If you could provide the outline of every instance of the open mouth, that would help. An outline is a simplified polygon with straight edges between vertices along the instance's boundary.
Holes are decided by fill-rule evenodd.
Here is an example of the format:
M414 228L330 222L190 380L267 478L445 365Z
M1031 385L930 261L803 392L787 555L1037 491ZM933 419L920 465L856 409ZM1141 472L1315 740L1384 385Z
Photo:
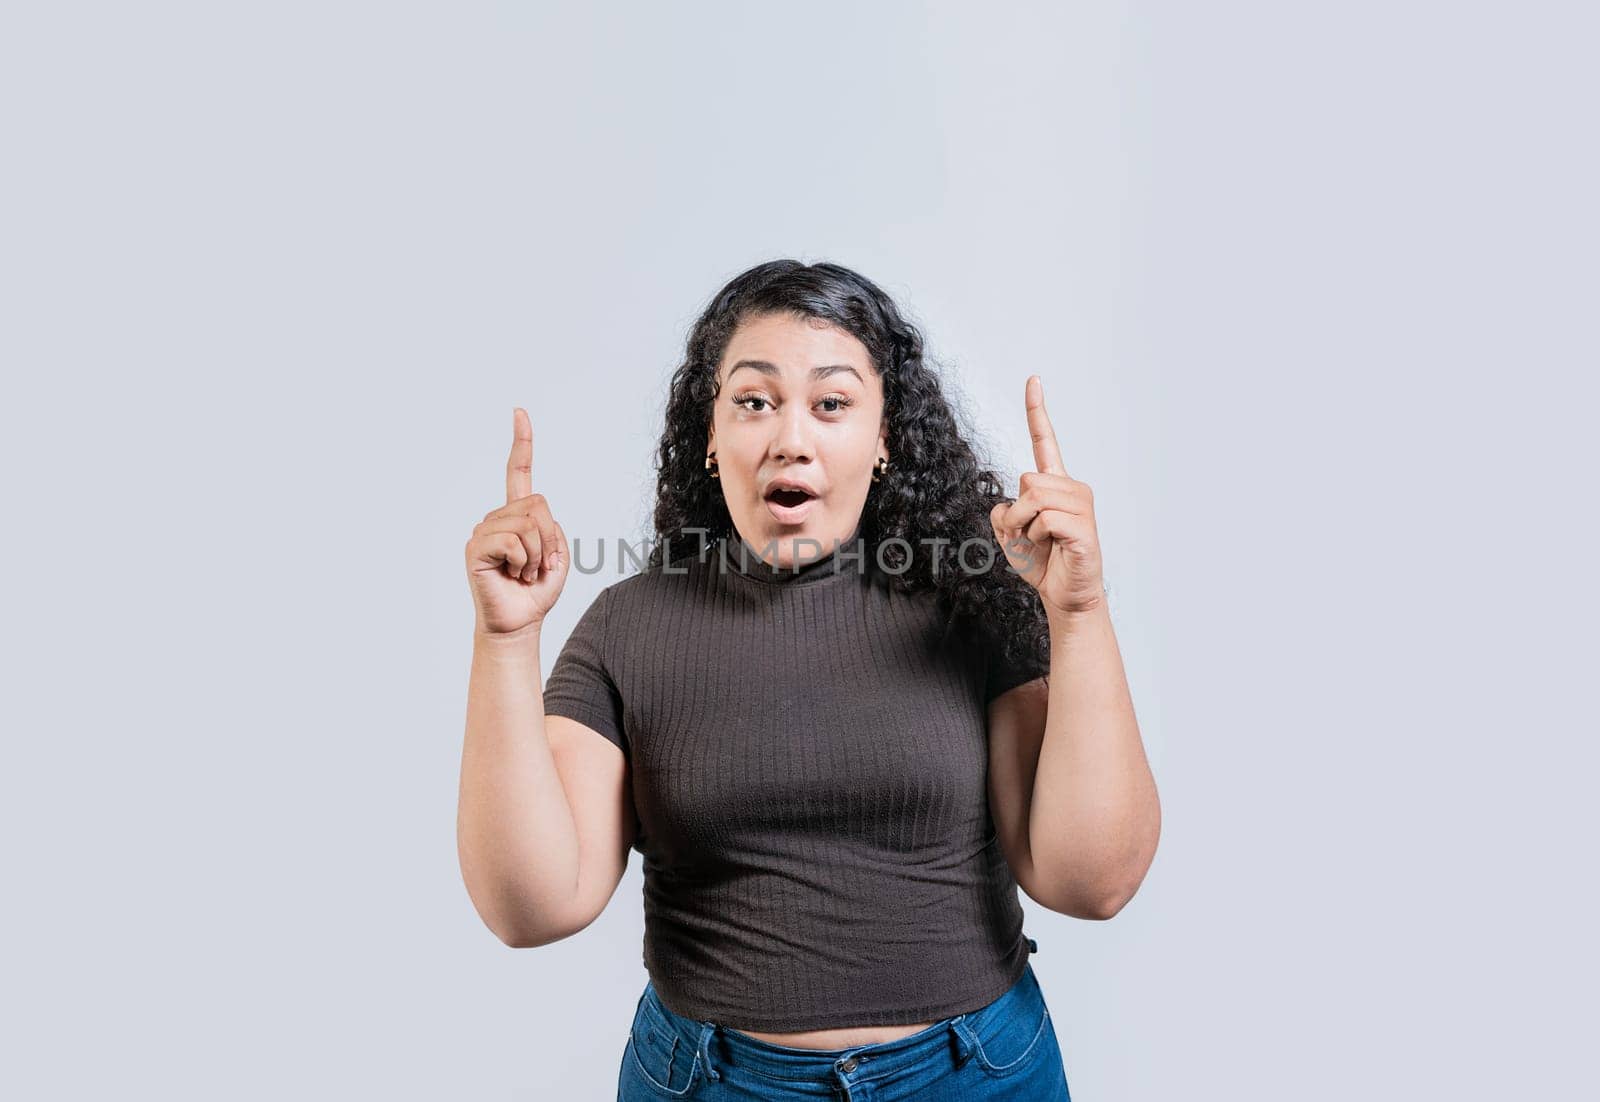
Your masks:
M810 514L814 503L817 499L815 495L804 489L791 486L779 486L767 491L764 500L771 515L781 524L793 526L803 524Z
M788 488L779 488L770 492L767 496L767 500L785 508L795 508L813 499L812 495L803 490Z

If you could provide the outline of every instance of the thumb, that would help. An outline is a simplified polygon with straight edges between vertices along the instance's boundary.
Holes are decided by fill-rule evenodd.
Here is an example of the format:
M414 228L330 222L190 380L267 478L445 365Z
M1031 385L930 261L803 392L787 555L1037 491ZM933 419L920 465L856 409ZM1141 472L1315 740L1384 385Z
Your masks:
M552 561L552 575L559 579L564 579L570 565L570 555L567 538L558 521L555 525L556 537L556 545L551 555Z
M1006 502L999 502L991 509L990 516L991 525L997 542L1004 546L1009 530L1003 526L1003 516L1010 504Z

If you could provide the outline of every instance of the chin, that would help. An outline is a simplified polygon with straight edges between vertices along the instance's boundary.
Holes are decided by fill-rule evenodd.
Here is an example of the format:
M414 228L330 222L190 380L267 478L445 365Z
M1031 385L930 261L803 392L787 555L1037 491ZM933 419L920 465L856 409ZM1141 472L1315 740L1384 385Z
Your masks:
M830 550L832 537L824 534L833 530L825 518L808 517L796 523L784 523L769 515L757 518L754 537L750 541L758 551L771 543L785 566L798 557L813 558ZM812 541L795 547L796 540Z

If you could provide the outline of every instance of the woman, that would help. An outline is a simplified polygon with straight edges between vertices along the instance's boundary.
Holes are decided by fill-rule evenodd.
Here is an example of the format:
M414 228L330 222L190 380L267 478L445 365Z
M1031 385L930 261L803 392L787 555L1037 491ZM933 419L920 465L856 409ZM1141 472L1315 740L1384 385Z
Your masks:
M1063 915L1108 919L1135 893L1155 852L1160 815L1104 597L1090 490L1065 472L1036 377L1028 380L1025 408L1039 470L1024 474L1015 501L973 454L922 355L922 338L878 287L848 268L784 260L753 267L720 290L696 324L671 386L659 456L654 543L642 571L607 586L579 620L540 692L539 631L570 570L567 537L532 484L532 426L517 409L505 502L476 526L465 552L477 617L462 778L459 839L464 881L485 922L511 946L543 945L584 929L612 896L634 847L644 856L647 981L621 1059L618 1098L1068 1099L1063 1059L1030 959L1016 888Z

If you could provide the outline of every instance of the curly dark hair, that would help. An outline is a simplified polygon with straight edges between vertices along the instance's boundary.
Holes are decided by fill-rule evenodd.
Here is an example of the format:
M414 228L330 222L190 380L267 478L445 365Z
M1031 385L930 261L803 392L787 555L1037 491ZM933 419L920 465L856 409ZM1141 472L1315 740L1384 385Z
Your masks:
M1010 501L997 474L980 461L960 426L935 373L924 362L924 338L880 288L855 271L835 264L782 259L759 264L732 279L712 298L689 333L684 359L670 380L664 429L659 443L652 541L646 568L662 566L666 547L681 548L732 536L733 524L718 482L705 474L705 446L718 389L717 365L740 322L773 313L826 320L855 336L865 346L882 381L891 465L881 481L874 483L864 506L860 534L871 561L878 561L880 544L897 537L917 551L909 556L897 545L882 547L882 559L894 586L906 591L938 589L948 629L974 626L1013 663L1036 660L1048 667L1049 633L1044 608L1036 590L1011 568L993 535L989 513L998 502ZM969 543L963 567L956 557L968 540L985 541L993 550L993 567L985 573L973 569L983 558Z

